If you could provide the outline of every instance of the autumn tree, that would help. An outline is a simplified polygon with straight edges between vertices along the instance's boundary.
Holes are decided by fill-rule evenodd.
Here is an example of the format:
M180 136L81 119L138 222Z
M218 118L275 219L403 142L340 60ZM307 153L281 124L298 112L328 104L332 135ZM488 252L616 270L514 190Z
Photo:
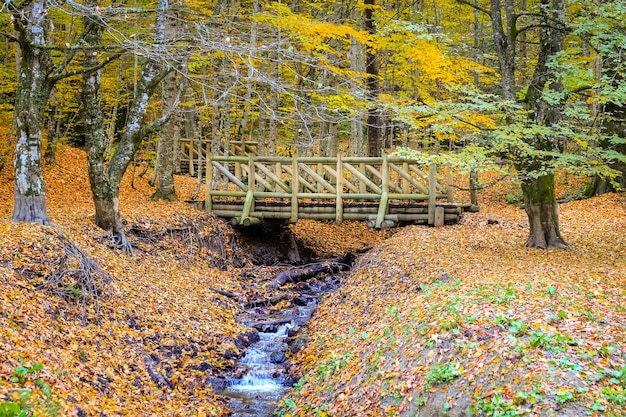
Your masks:
M494 46L498 59L502 99L510 103L509 108L514 109L518 91L515 74L517 41L520 34L531 29L538 29L538 47L536 64L523 100L526 114L515 120L509 113L504 120L511 126L498 138L507 139L498 143L504 154L515 166L520 178L526 212L529 220L530 230L526 246L543 248L550 247L564 248L568 246L560 234L554 181L554 153L563 150L563 138L557 130L549 130L554 126L558 126L561 121L562 104L565 99L563 85L559 78L554 59L563 51L566 31L564 0L541 0L536 14L517 13L514 0L489 0L489 9L484 9L472 2L461 0L460 2L479 9L490 16ZM537 19L521 27L523 17L532 16ZM536 129L531 126L542 126Z
M601 139L606 132L594 130L585 107L576 99L578 93L587 89L579 75L581 68L571 65L566 58L565 37L572 29L572 18L566 19L566 5L564 0L540 0L534 12L518 11L512 0L504 0L504 14L498 0L490 0L490 10L494 45L499 58L503 98L511 103L519 96L522 114L515 120L507 116L508 127L501 131L496 142L504 157L514 164L519 178L524 199L524 206L529 220L530 230L526 245L530 247L544 248L549 247L563 248L568 247L560 233L554 179L556 168L560 166L581 173L600 172L603 177L613 171L605 164L612 156L601 150L594 152L593 143ZM515 83L515 45L521 34L535 29L538 44L533 72L524 91Z
M62 46L51 44L48 35L51 24L49 3L42 0L29 0L24 2L5 2L5 6L11 12L15 34L4 34L19 46L19 77L14 108L16 132L16 139L14 156L15 184L13 221L37 222L43 224L50 224L46 208L45 189L42 166L42 134L44 127L46 106L53 88L58 81L85 72L91 72L111 61L106 59L98 63L97 67L85 67L79 70L70 67L81 48L78 44L72 47L68 43ZM75 41L80 42L80 36Z
M494 167L493 160L510 164L520 183L530 227L527 246L541 248L552 247L563 248L567 246L560 233L555 190L554 174L559 168L578 175L599 175L610 178L615 172L606 163L617 160L615 152L594 145L608 136L605 128L599 129L588 103L590 98L582 94L594 83L584 74L589 74L588 60L580 58L580 49L570 47L581 40L571 36L568 50L564 41L574 28L571 11L566 9L565 2L544 0L534 3L492 0L485 2L458 0L462 4L468 6L488 17L491 24L491 47L498 57L499 89L493 89L489 84L463 81L439 98L397 105L396 118L415 127L425 126L447 141L457 140L462 148L461 152L425 157L413 151L412 156L442 163L452 163L469 171L478 164L484 167ZM518 55L518 50L524 50L523 60ZM601 96L611 96L608 88ZM528 42L523 48L519 47L521 41ZM614 134L610 140L616 143Z
M592 92L589 98L597 112L594 119L603 134L602 138L598 141L598 145L612 154L609 164L614 170L615 177L595 176L587 192L588 196L626 189L626 110L623 103L626 92L625 64L623 57L626 40L626 27L623 22L626 17L626 9L618 2L599 2L590 0L578 3L573 25L575 33L581 37L583 45L589 49L588 53L592 61L595 79L594 83L583 83L579 89Z
M99 104L100 76L98 72L86 73L83 79L82 97L83 103L83 112L88 158L89 177L96 211L95 221L98 226L111 233L118 245L127 253L131 253L132 249L125 236L121 219L119 205L119 191L122 178L134 156L139 149L147 134L158 130L173 112L169 110L163 117L149 124L144 123L149 101L159 83L170 71L171 67L159 61L160 55L145 49L146 56L150 52L154 53L143 58L134 98L129 106L125 126L118 145L110 161L105 166L106 156L106 144L102 110ZM85 27L91 28L90 35L84 40L93 47L100 45L105 22L96 12L85 14ZM154 37L155 45L164 44L168 5L168 0L159 0L154 29ZM97 57L93 54L86 54L83 63L86 69L97 65ZM89 6L95 11L96 5L92 2Z

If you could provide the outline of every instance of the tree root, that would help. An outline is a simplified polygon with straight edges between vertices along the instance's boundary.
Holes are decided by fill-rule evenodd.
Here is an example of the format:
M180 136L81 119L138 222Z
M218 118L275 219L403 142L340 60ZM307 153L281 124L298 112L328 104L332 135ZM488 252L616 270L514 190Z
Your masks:
M52 233L57 240L57 247L63 251L59 257L49 259L48 263L51 267L51 272L45 276L44 281L39 287L68 301L77 301L81 308L81 320L86 324L87 305L91 304L96 312L96 320L99 320L100 314L99 301L105 288L113 279L105 272L82 250L58 231L53 232L49 229L48 233Z

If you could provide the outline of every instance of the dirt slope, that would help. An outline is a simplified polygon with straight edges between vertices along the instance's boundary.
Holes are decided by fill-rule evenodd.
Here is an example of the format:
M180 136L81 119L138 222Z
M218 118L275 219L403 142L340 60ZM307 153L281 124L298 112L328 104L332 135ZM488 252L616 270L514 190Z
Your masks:
M486 204L480 214L467 215L461 225L442 228L406 227L363 259L342 288L327 299L311 322L312 342L298 357L302 380L283 402L281 415L376 416L514 416L529 415L552 416L626 416L626 201L623 196L609 195L593 199L560 205L563 234L571 245L570 251L534 250L523 247L528 228L523 210L510 205Z
M247 261L235 243L232 231L215 218L193 209L185 203L156 203L148 200L152 190L143 178L134 178L134 189L130 185L131 174L126 176L120 202L129 238L135 246L135 258L122 255L111 243L107 235L92 224L93 207L88 185L84 152L66 147L59 154L59 164L45 169L49 216L58 229L10 223L12 204L12 173L6 168L0 179L0 345L0 398L17 398L28 387L34 394L25 402L41 412L57 408L64 415L172 415L222 415L226 408L205 384L207 376L232 364L231 354L238 351L234 338L243 330L234 322L237 306L210 290L215 287L236 292L241 289L232 265L243 266ZM177 187L182 198L189 198L195 184L191 179L177 178ZM102 269L89 269L84 254ZM85 281L88 277L93 286L87 287Z
M236 302L214 292L214 288L241 294L246 284L241 278L250 267L247 250L241 247L232 229L222 221L192 208L186 203L153 202L148 198L155 190L131 168L123 182L120 205L127 235L134 247L135 257L125 256L112 244L107 234L92 224L93 208L86 169L85 152L64 146L58 153L58 165L44 167L49 215L55 227L11 223L14 178L9 165L0 174L0 416L9 402L31 409L36 415L99 416L182 416L227 415L227 404L211 391L211 377L231 368L245 345L244 330L234 320L240 309ZM333 256L381 243L385 235L368 230L361 224L338 226L304 221L292 229L308 244L306 235L316 235L315 248L321 255ZM195 187L195 179L176 176L176 188L181 200L189 199Z

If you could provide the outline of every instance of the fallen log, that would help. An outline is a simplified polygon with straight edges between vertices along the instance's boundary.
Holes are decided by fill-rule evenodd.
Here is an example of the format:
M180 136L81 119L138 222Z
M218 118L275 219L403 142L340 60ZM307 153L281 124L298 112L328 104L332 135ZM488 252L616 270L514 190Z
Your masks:
M227 297L233 299L237 300L240 296L239 295L228 291L222 290L215 288L210 288L212 291L216 293Z
M158 363L149 355L145 355L144 358L144 362L147 371L154 383L161 388L166 388L173 389L171 382L157 370Z
M320 262L311 264L300 268L290 269L283 271L277 275L267 288L270 291L284 285L288 282L300 282L316 276L322 273L335 273L339 271L349 269L355 260L355 254L349 253L342 257L329 259Z
M252 308L259 307L263 307L272 306L277 304L282 301L292 299L289 295L284 294L278 296L269 298L259 299L250 300L244 303L243 303L242 307L247 310Z

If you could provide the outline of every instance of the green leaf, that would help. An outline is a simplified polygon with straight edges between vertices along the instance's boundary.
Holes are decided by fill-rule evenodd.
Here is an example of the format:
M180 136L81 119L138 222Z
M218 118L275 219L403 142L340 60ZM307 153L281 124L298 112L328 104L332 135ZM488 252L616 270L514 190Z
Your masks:
M294 400L290 399L291 398L287 398L283 400L283 403L288 407L293 410L297 407L297 405Z

